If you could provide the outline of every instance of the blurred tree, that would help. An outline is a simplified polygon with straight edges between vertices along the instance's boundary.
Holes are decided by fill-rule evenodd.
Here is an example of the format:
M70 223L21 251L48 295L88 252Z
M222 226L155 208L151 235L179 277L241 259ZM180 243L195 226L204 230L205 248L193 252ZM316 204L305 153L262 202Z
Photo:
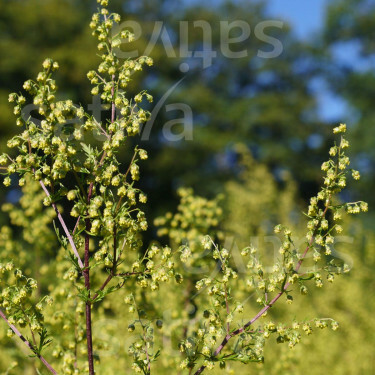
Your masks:
M217 192L221 182L232 177L237 163L233 146L238 140L244 142L253 152L256 158L267 163L274 173L279 174L288 165L302 188L303 195L309 195L316 177L310 166L321 161L320 152L323 145L320 136L314 138L317 133L324 137L326 130L316 115L316 103L308 83L318 70L315 60L318 51L294 41L286 24L282 29L271 27L265 31L282 42L283 50L280 56L270 59L258 57L259 51L268 51L273 48L254 34L255 27L268 18L264 5L227 1L216 7L192 7L166 18L165 26L172 38L181 38L178 28L180 20L186 20L189 26L188 30L189 50L206 54L217 53L210 66L205 69L200 57L165 59L164 46L159 43L154 51L157 67L161 63L164 68L155 72L154 83L157 100L180 79L185 78L171 95L167 103L183 102L192 108L194 119L193 141L167 142L161 128L169 119L182 115L177 110L168 115L162 110L154 127L148 147L154 149L160 181L153 181L164 191L170 192L170 175L176 176L175 182L193 186L199 192ZM248 39L229 46L236 51L243 51L245 56L241 58L232 58L224 56L225 41L221 35L220 27L222 19L232 23L242 19L250 26L252 34ZM211 43L204 45L200 28L193 27L196 20L205 20L211 27L212 34ZM309 166L302 161L307 150L311 156ZM235 27L230 33L232 38L241 36ZM185 75L179 68L186 68L191 68ZM182 162L175 164L177 158Z
M316 101L308 83L318 72L317 56L322 52L317 49L294 40L287 24L270 26L261 31L262 22L270 20L264 2L250 3L243 1L222 1L214 7L158 0L114 1L114 9L126 14L128 19L139 23L142 35L127 46L128 51L150 54L155 60L156 68L137 78L130 90L146 87L155 95L155 104L162 104L160 110L155 112L155 120L148 140L143 142L155 163L146 171L145 188L150 194L151 212L154 217L161 213L161 207L173 207L173 193L179 185L190 185L199 193L212 196L222 189L220 183L236 176L238 167L233 146L237 141L244 142L251 150L256 159L266 162L276 176L280 177L286 168L290 169L303 197L310 196L317 184L315 168L323 159L320 154L327 130L316 114ZM0 152L5 148L2 140L12 132L13 117L6 100L9 91L18 91L26 77L36 75L34 70L46 55L56 58L62 67L57 81L63 95L68 94L78 103L91 104L92 99L83 73L95 65L96 58L90 51L93 43L86 25L95 1L41 0L3 1L0 22L1 41L0 84ZM171 119L184 117L186 131L191 112L186 105L191 108L193 129L192 140L171 141L166 135L169 126L178 135L183 129L181 124L171 125ZM263 58L263 54L272 52L274 47L266 36L276 38L282 46L281 54L273 58ZM241 27L232 27L228 35L225 29L225 21ZM180 52L184 45L186 39L186 50L192 52L191 58ZM240 58L229 57L229 50L241 54ZM241 42L225 43L227 37ZM305 153L309 152L308 164L304 162ZM71 17L62 16L67 9ZM74 92L67 92L67 87L73 87ZM140 138L147 138L145 131ZM176 102L184 105L173 106Z

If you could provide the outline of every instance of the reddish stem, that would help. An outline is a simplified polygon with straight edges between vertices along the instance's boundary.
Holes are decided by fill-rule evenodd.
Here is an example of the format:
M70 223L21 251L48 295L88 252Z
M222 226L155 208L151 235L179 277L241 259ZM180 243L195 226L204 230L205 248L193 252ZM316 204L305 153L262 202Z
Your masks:
M90 237L89 233L91 229L91 222L89 218L86 221L85 250L85 260L84 258L85 266L84 273L85 285L86 289L88 292L88 300L86 303L86 328L87 344L88 354L89 374L94 375L93 347L92 336L92 318L91 311L90 288L90 267L89 263L90 253L90 249L89 245ZM91 182L89 186L88 193L87 202L89 206L93 194L94 182ZM112 96L113 100L112 105L111 122L113 123L115 120L114 88L113 84L112 91ZM99 163L99 168L103 163L106 156L106 152L104 152ZM104 289L105 287L113 277L113 271L110 276L102 287ZM114 247L115 245L114 255L116 258L116 235L115 233ZM114 268L117 262L114 259ZM114 81L114 76L112 78ZM97 295L96 293L95 299Z
M45 366L52 374L57 375L57 374L56 370L52 367L42 355L37 354L37 352L33 345L26 339L14 325L10 323L5 314L0 310L0 316L7 324L10 328L15 334L15 335L19 337L26 346L38 357Z
M244 325L244 326L229 334L227 334L223 341L215 351L213 355L215 357L220 354L231 338L235 337L243 332L252 324L256 321L275 304L288 288L291 282L287 282L282 289L264 308L260 310L256 316ZM295 271L298 272L302 264L304 259L306 258L307 254L314 242L314 237L316 233L316 229L315 232L307 246L301 258L298 262ZM194 375L199 375L205 370L206 366L202 365L195 373ZM328 210L329 202L328 202L322 215L320 221L324 218Z
M85 283L86 290L88 291L88 300L86 303L86 328L87 344L88 354L89 374L94 375L93 347L92 338L92 320L91 313L90 290L90 280L89 257L90 257L89 250L89 244L90 238L87 233L85 236L85 268L83 272ZM86 219L86 231L89 232L91 227L90 219Z
M77 249L72 236L69 231L62 216L55 203L52 203L52 207L53 207L56 213L61 225L62 226L66 236L67 236L69 242L76 257L80 268L83 270L84 266L80 257ZM44 183L40 180L40 184L46 195L49 197L51 196L47 188Z

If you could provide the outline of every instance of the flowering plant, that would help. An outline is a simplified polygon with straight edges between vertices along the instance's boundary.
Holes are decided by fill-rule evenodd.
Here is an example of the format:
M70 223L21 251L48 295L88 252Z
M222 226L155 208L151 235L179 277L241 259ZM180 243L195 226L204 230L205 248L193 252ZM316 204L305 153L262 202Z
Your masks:
M345 137L346 126L342 124L333 130L342 138L329 151L330 159L321 166L325 174L323 188L311 200L306 215L308 219L305 248L301 251L294 241L291 228L278 224L274 231L283 238L271 271L266 268L255 245L246 247L240 253L246 261L245 270L241 269L231 251L221 244L225 235L219 226L223 216L219 198L211 201L194 195L190 189L180 189L181 203L176 214L170 213L156 220L160 236L168 236L170 244L162 245L156 241L144 248L141 234L149 227L142 206L148 199L137 185L140 175L140 162L147 159L147 151L135 147L128 165L121 165L117 155L125 147L129 147L129 138L136 136L151 115L140 106L143 100L152 101L152 97L144 91L129 99L125 91L133 74L153 62L146 56L122 61L116 56L115 48L134 37L128 30L113 33L114 24L120 22L120 15L108 12L108 0L99 0L101 8L93 16L90 26L98 40L101 62L97 69L89 72L87 76L93 86L91 93L100 96L109 109L109 119L99 122L70 100L58 101L54 74L60 65L51 59L46 59L36 80L27 80L23 87L27 94L15 93L10 95L20 133L8 141L8 147L14 149L13 155L0 155L0 163L5 186L12 186L11 176L16 174L25 194L19 209L9 204L4 206L15 226L21 227L24 241L36 252L31 254L19 249L8 228L2 228L1 258L0 271L1 276L0 315L9 328L8 336L17 336L50 373L76 374L101 372L116 374L123 364L123 358L118 358L118 364L100 357L97 353L110 350L100 335L95 336L94 324L115 316L121 321L121 334L125 335L124 324L131 340L128 348L134 372L150 374L160 357L164 367L175 366L176 370L198 375L207 370L229 368L232 363L264 362L264 345L270 337L293 348L301 339L301 331L309 335L314 327L338 329L338 323L330 318L294 320L289 324L279 323L272 319L259 323L281 298L290 304L296 289L305 295L312 280L318 288L322 286L324 276L331 283L337 275L348 272L348 266L331 254L335 234L344 231L339 223L343 211L354 214L368 210L366 202L342 203L337 197L345 186L350 161L345 152L349 145ZM40 125L22 115L27 98L31 98L41 120ZM182 354L156 349L160 338L155 329L159 329ZM172 319L166 319L163 309L166 290L174 303ZM250 319L253 308L248 301L248 295L256 293L259 308ZM38 287L45 277L54 275L54 285ZM53 256L46 268L41 265L47 251ZM67 217L67 207L76 224L69 229ZM55 227L56 241L48 223L57 221ZM352 170L353 179L359 179L359 172ZM30 270L30 261L36 261L36 269ZM92 134L100 134L100 141L93 139ZM124 298L113 297L124 291ZM110 331L107 322L105 328L107 336ZM193 304L191 312L185 305Z

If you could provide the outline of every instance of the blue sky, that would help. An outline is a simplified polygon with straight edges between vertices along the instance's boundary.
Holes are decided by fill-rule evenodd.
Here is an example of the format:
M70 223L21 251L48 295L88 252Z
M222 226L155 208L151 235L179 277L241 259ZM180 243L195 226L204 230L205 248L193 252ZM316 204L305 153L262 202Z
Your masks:
M267 6L270 14L276 18L280 17L290 22L293 27L295 33L301 38L307 38L311 36L322 28L324 24L325 12L326 7L328 4L328 0L267 0Z
M273 17L287 20L292 27L293 31L298 38L303 39L309 39L314 37L324 26L325 21L326 9L329 4L329 0L267 0L267 7L270 15ZM317 97L319 112L321 118L329 122L332 121L342 120L347 115L348 111L346 103L333 95L329 91L323 82L315 82L314 92L319 93Z
M326 8L330 4L330 0L265 0L269 16L273 19L285 20L290 24L293 33L301 40L308 40L321 32L325 24ZM322 119L328 122L339 121L345 121L345 117L349 114L349 109L344 101L333 95L323 81L315 81L313 87L313 89L316 94L319 114ZM352 47L348 55L348 48L341 48L336 52L341 53L344 57L349 55L352 65L357 66L359 62L353 53ZM184 0L190 3L200 2L202 0ZM211 0L211 5L217 1L222 0Z
M299 37L304 38L308 37L315 31L319 31L324 23L325 9L331 0L263 0L267 6L270 15L277 19L277 18L289 21L295 31ZM219 2L223 0L209 0L204 4L208 7L215 6L215 2ZM202 0L184 0L185 3L190 4L202 3ZM247 0L251 2L255 0Z

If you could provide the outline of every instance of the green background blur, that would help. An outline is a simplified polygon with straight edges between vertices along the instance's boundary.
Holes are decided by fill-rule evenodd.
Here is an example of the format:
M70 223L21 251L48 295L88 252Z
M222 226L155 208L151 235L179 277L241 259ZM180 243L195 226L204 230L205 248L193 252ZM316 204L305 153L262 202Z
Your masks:
M372 234L375 181L375 2L363 0L333 0L319 3L321 12L313 15L310 1L297 14L292 1L284 0L281 13L279 1L211 1L113 0L111 7L126 19L135 21L141 26L142 36L125 48L143 53L150 45L157 21L162 21L162 31L150 52L155 66L135 76L129 90L129 96L145 88L154 96L154 103L164 102L158 111L148 140L140 139L135 141L150 152L150 160L143 170L142 187L149 197L148 214L151 219L176 206L177 198L175 192L179 186L192 186L197 193L211 198L221 192L224 183L237 178L239 171L235 146L238 141L246 144L257 161L267 166L281 187L287 173L296 183L298 200L307 200L321 183L320 166L332 141L331 126L341 122L347 122L353 167L359 170L363 177L346 198L356 201L358 197L370 203L370 210L361 223L367 232ZM97 65L96 46L88 25L97 2L85 0L0 0L0 154L7 151L6 140L17 132L8 98L9 92L20 91L24 81L36 75L45 57L55 58L61 67L57 77L60 99L70 99L86 108L92 101L86 73ZM245 57L230 58L223 56L220 21L233 21L243 20L252 28L250 37L232 46L234 51L246 51ZM181 111L166 108L176 103L182 103L190 107L193 115L193 139L170 142L164 135L165 125L174 118L181 118ZM374 300L374 283L371 270L375 264L364 260L372 259L358 253L358 272L366 266L365 272L354 275L357 296L361 302ZM283 51L278 57L266 59L258 56L258 51L269 51L271 46L255 36L254 29L259 23L268 20L284 21L283 28L271 27L265 33L282 42ZM371 306L364 304L360 309L364 314L354 328L366 332L353 346L370 345L373 333L367 320L371 313ZM194 53L190 59L179 54L181 40L180 21L188 21L189 50ZM16 184L9 192L0 187L0 204L9 201L16 202L20 195ZM202 31L192 24L199 19L207 21L213 34L208 43L203 43ZM375 374L374 357L366 352L364 359L367 363L363 370L344 372L350 374ZM203 66L199 53L217 53L209 67ZM313 25L314 32L307 37L303 30L304 19L307 27ZM275 14L287 15L300 29L294 29L292 24ZM1 215L0 224L4 224L8 217ZM360 251L372 251L372 247L362 247ZM240 36L239 30L233 30L233 37ZM178 134L183 129L177 125L174 129ZM154 234L152 227L147 235L151 238Z
M113 1L111 6L128 20L137 21L142 31L142 36L126 48L142 55L152 43L152 36L157 36L155 46L149 49L155 61L154 67L135 77L129 95L145 88L155 97L154 103L158 103L162 96L183 78L167 97L163 106L158 112L148 141L142 142L151 154L152 163L143 181L153 203L152 212L157 215L160 208L172 204L175 188L181 185L193 186L201 194L214 194L220 190L220 182L234 176L236 160L232 145L239 141L246 142L257 160L267 164L278 179L287 169L298 183L301 197L308 198L320 182L319 168L331 139L331 126L341 122L347 122L350 130L353 164L364 176L359 188L362 198L373 204L375 150L374 145L375 45L374 32L375 10L369 1L328 1L320 5L321 19L312 19L314 6L308 4L300 12L299 29L294 30L288 22L272 15L280 13L280 2L226 1L210 1L203 5L195 1ZM0 152L6 151L6 139L17 131L7 98L10 92L21 90L24 81L35 76L45 57L51 57L59 61L61 68L57 78L61 100L69 98L85 107L92 102L86 72L96 66L95 40L91 37L88 25L92 11L97 7L94 1L13 0L0 2ZM166 104L183 103L191 107L193 115L193 141L168 142L163 135L163 127L170 119L183 117L180 110L166 110ZM251 36L244 41L230 46L234 51L245 51L245 58L230 58L223 56L219 21L244 21L251 27ZM283 50L280 56L266 59L258 56L258 51L271 51L273 46L256 38L254 30L258 23L269 20L284 21L283 28L269 27L265 33L281 41ZM204 68L202 58L194 57L187 59L180 56L181 33L179 29L181 20L189 22L189 49L195 56L205 50L207 54L213 51L217 54L210 66ZM207 20L213 33L208 45L204 46L201 28L192 26L196 20ZM301 38L298 32L305 17L307 27L319 21L310 37ZM295 1L286 0L283 13L296 19ZM160 36L155 30L156 21L162 21L163 32ZM180 72L181 63L187 63L191 69L186 73ZM233 29L233 38L240 35L240 29ZM169 41L176 52L171 58Z

